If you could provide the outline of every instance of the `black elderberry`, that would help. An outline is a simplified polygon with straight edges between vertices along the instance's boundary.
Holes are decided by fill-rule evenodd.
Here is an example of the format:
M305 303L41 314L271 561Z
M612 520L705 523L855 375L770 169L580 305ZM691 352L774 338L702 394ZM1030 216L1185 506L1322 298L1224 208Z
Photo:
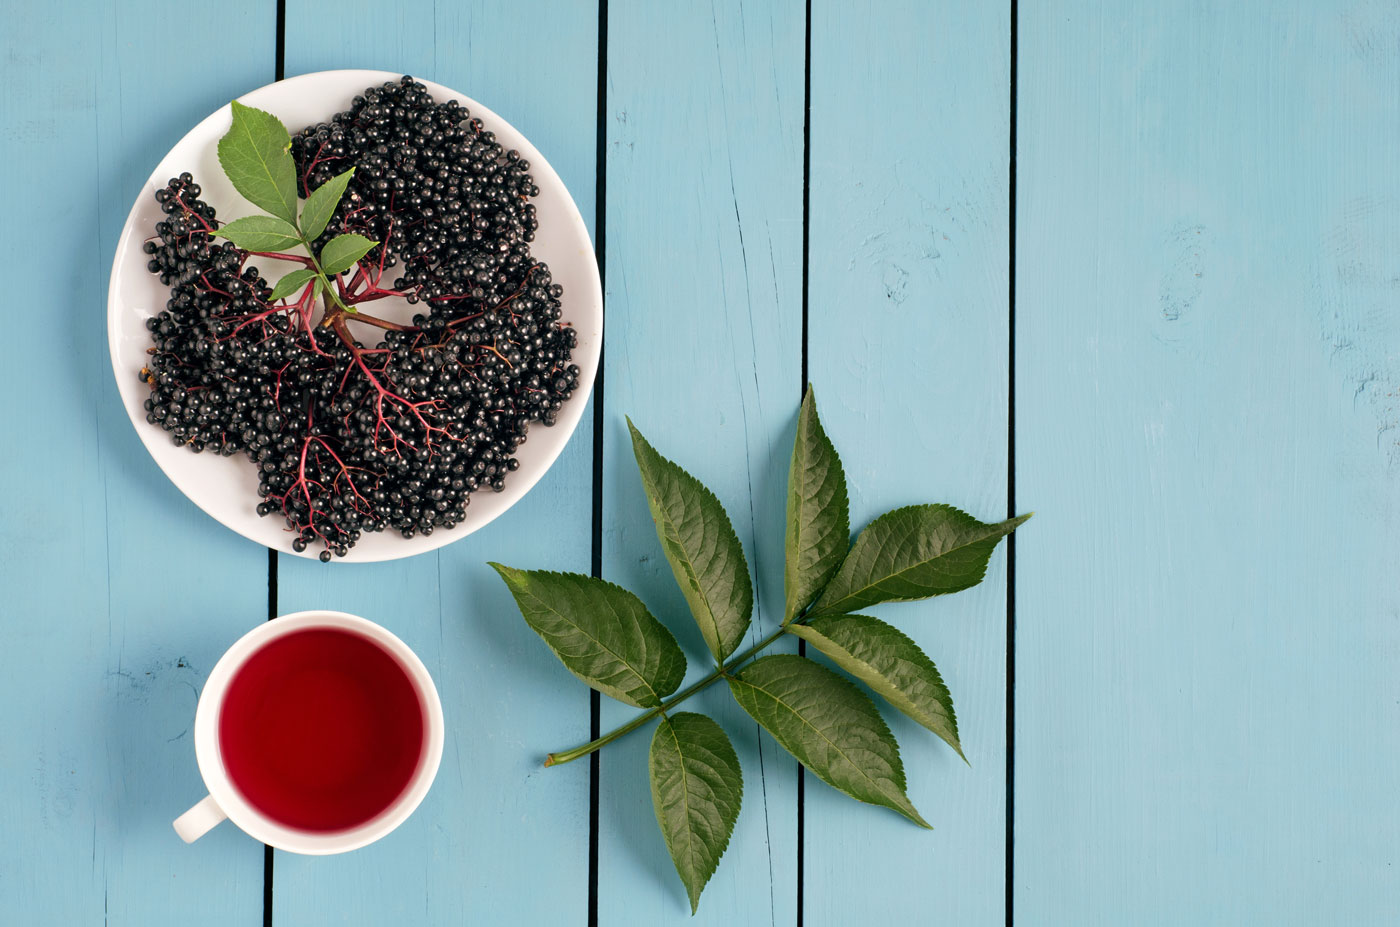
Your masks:
M308 326L284 303L268 304L269 284L230 241L212 241L216 214L188 172L155 194L165 216L144 248L150 270L172 288L166 309L147 321L154 347L141 376L150 387L146 420L166 430L175 444L224 456L242 453L259 467L259 515L281 515L298 553L318 545L321 561L345 555L364 534L392 528L407 538L460 524L474 490L503 491L530 422L551 425L579 385L580 369L569 362L577 335L561 322L563 290L529 251L538 218L528 198L538 193L526 160L503 146L456 102L436 103L422 85L406 77L358 95L348 110L294 135L291 149L302 197L351 166L358 168L324 237L355 231L381 242L362 262L368 278L424 308L406 331L361 327L352 316Z

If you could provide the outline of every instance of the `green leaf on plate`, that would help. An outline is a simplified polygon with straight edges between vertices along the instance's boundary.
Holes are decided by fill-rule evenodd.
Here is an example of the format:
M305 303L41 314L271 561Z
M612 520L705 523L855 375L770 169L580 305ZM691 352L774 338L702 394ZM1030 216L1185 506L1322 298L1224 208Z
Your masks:
M267 215L255 215L235 220L220 227L214 234L229 240L239 248L249 251L282 251L299 246L301 241L296 229L282 219Z
M844 670L859 679L898 709L943 739L966 760L959 742L956 718L950 694L935 665L910 638L897 629L875 618L857 615L835 615L812 619L808 623L789 625L788 631L810 643Z
M651 743L649 762L653 804L669 853L687 890L693 915L697 909L700 895L726 849L742 802L742 776L738 758L727 735L716 722L704 715L685 712L662 718Z
M310 269L299 269L291 272L282 277L273 289L268 299L269 302L284 298L304 288L307 283L317 276L315 271Z
M749 627L753 606L753 589L742 546L722 505L710 490L679 466L658 454L628 419L634 452L662 548L707 645L718 663L734 652Z
M678 687L685 673L685 658L673 635L653 617L642 602L629 591L600 579L582 574L518 570L492 562L492 566L504 580L529 626L544 639L568 670L592 688L630 705L653 708Z
M814 608L814 615L849 613L881 602L914 600L956 592L976 585L982 580L990 555L1000 540L1029 518L1029 514L997 523L986 524L949 505L918 505L896 509L874 520L860 535Z
M230 131L220 139L217 147L220 164L236 190L248 200L270 214L295 225L297 217L297 203L294 162L289 152L290 136L281 122L271 114L233 101L231 105L233 117Z
M813 602L838 569L850 546L849 508L845 476L838 454L823 429L818 417L813 389L809 386L801 406L788 478L786 548L784 584L786 602L784 622L790 622Z
M332 178L314 190L307 198L301 217L301 229L308 241L313 241L321 235L334 213L355 170L354 167Z
M857 800L891 808L921 826L929 827L906 796L904 771L898 745L873 702L849 680L802 656L783 654L759 658L729 680L730 689L739 705L774 737L776 741L819 778Z
M330 240L321 251L319 258L323 272L329 276L345 272L379 242L358 234L350 233L340 235Z

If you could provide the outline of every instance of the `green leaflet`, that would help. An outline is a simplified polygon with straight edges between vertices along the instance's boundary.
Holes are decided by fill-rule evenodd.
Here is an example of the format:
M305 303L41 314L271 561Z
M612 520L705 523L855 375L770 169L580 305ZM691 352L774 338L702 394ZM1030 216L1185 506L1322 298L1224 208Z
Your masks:
M739 705L805 767L829 784L857 800L891 808L923 827L929 827L905 794L905 777L898 745L873 702L849 681L805 657L789 654L762 656L729 680L730 689Z
M300 290L317 275L314 270L305 268L290 272L281 278L273 289L268 298L269 302L284 298Z
M290 137L282 123L272 114L233 101L231 105L233 118L229 132L219 140L217 151L221 166L235 188L243 197L273 216L295 225L297 218L297 203L294 162L289 153Z
M861 534L814 608L813 615L850 613L880 602L913 600L956 592L980 583L990 556L998 541L1029 518L1030 514L988 525L949 505L917 505L896 509L877 518Z
M330 240L321 251L319 259L323 272L329 276L345 272L378 243L362 235L350 233L340 235Z
M742 804L742 770L729 738L715 721L704 715L684 712L662 718L651 743L649 759L651 790L655 812L669 852L688 893L693 915L697 909L700 895L726 849Z
M312 242L321 235L334 213L355 170L353 167L330 179L315 190L307 197L301 218L301 229L307 241Z
M934 664L911 639L895 628L875 618L857 615L836 615L816 618L805 624L791 624L787 631L809 642L844 670L859 679L901 711L943 739L966 760L959 742L956 719L950 694Z
M671 633L655 619L635 595L611 583L582 574L517 570L494 562L489 564L501 575L530 627L544 639L568 670L591 687L621 701L639 707L654 707L678 687L685 673L685 657Z
M753 607L753 589L742 546L720 502L704 485L680 467L658 454L628 419L633 448L663 550L708 647L718 663L734 651L748 629Z
M238 248L250 251L282 251L299 246L301 241L296 228L279 218L267 215L255 215L235 220L222 226L214 234L232 241Z
M846 481L838 454L823 429L818 418L813 388L809 387L801 407L790 467L788 483L784 583L786 601L784 622L790 622L814 601L840 565L849 547L850 530Z

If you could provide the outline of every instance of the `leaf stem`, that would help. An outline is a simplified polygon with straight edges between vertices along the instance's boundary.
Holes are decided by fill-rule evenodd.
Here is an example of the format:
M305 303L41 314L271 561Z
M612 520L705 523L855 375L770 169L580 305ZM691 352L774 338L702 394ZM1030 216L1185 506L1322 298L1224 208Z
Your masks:
M630 721L597 739L570 750L549 754L544 762L545 767L563 764L593 753L604 746L638 728L651 719L664 713L720 679L730 675L735 668L744 663L769 646L787 631L785 625L725 664L661 704L647 710Z
M348 313L354 315L356 310L345 304L337 293L331 281L325 273L310 244L303 239L305 245L309 254L312 268L322 282L322 290L329 300L335 302L336 314L328 313L321 323L324 327L331 325L339 314Z

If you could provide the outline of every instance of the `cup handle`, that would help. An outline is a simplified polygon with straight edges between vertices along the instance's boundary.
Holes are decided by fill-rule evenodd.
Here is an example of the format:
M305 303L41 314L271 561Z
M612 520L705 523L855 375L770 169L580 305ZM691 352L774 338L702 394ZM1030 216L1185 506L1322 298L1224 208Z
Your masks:
M228 817L210 795L206 795L202 800L176 819L173 823L173 827L182 840L188 844L193 842Z

